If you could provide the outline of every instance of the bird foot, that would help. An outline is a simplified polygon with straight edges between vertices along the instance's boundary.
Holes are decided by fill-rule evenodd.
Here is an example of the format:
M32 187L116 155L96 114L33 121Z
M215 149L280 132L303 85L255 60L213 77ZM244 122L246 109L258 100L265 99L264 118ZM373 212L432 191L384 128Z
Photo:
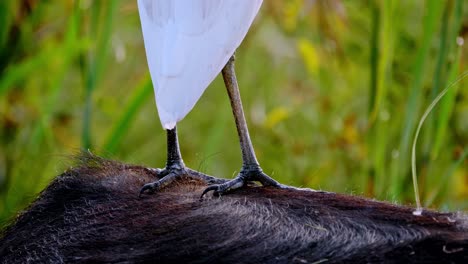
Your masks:
M170 184L176 180L180 179L184 177L193 178L204 181L208 184L224 184L229 180L221 179L217 178L188 168L183 165L179 165L177 166L168 166L163 169L155 169L157 176L160 179L157 181L145 184L141 189L139 195L140 198L145 193L151 194L162 189Z
M223 183L218 184L214 184L206 188L201 195L200 199L202 199L204 195L213 190L213 196L220 196L229 192L233 190L238 189L245 185L245 184L249 182L256 181L260 182L264 186L271 186L279 188L287 188L287 186L281 184L276 181L263 172L260 167L256 166L254 168L242 169L240 173L233 179Z

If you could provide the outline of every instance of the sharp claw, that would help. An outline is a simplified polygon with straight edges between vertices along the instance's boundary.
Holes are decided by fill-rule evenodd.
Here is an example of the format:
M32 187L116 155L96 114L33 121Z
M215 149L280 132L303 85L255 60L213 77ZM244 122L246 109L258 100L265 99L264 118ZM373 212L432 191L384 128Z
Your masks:
M219 185L213 185L208 187L203 191L203 192L200 198L200 200L202 200L204 195L209 192L212 191L218 192L217 191L219 187Z
M207 192L214 191L213 195L219 197L227 192L231 190L237 189L241 187L245 184L244 182L245 180L241 177L239 177L235 179L222 184L211 185L204 190L200 198L201 201L203 197Z
M145 191L149 190L149 193L153 193L154 191L157 187L154 183L148 183L150 184L145 184L141 189L139 194L139 198L140 198L143 196L141 195L145 193Z

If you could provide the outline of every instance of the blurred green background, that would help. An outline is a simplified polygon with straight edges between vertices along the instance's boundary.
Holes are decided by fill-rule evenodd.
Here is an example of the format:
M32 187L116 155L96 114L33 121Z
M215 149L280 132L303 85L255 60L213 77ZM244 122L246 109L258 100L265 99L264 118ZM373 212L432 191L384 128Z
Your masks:
M467 62L467 45L462 44L468 33L468 8L463 0L405 1L272 0L265 2L247 37L237 52L237 69L245 111L256 152L264 170L282 183L298 186L359 195L405 204L414 204L410 167L410 149L416 126L424 110L441 90L464 73ZM22 209L55 177L71 165L70 156L81 149L124 162L160 167L165 163L166 138L157 114L143 46L136 1L83 1L12 0L0 2L0 222L5 221ZM418 147L419 186L424 206L445 210L467 210L468 206L468 98L467 79L453 87L431 114L423 128ZM178 126L182 153L188 166L216 176L231 178L240 169L241 159L234 122L222 80L218 77L208 89L192 111Z

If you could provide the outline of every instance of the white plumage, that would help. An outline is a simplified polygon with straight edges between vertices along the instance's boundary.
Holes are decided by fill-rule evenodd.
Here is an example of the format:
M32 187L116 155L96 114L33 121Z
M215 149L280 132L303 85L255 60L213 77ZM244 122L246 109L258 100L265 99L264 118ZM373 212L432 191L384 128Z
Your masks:
M261 0L138 0L138 5L148 63L154 88L157 108L162 125L165 129L173 129L177 122L184 118L193 107L208 86L222 69L244 38L263 1Z

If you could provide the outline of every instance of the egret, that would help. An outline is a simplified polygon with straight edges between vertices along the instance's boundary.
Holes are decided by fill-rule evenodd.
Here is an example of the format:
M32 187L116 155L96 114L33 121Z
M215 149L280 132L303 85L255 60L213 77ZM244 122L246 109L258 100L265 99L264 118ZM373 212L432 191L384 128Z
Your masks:
M243 111L234 65L234 54L236 49L240 45L260 8L262 0L160 0L137 0L147 60L154 89L157 109L163 127L167 132L167 158L166 167L158 172L160 180L143 185L140 194L157 191L181 176L188 175L202 179L210 184L201 196L210 191L220 195L228 191L242 187L248 181L258 181L264 186L283 187L263 172L258 162L252 145ZM230 100L240 142L243 163L239 174L232 180L221 180L190 169L185 166L179 149L176 124L185 117L221 70Z

